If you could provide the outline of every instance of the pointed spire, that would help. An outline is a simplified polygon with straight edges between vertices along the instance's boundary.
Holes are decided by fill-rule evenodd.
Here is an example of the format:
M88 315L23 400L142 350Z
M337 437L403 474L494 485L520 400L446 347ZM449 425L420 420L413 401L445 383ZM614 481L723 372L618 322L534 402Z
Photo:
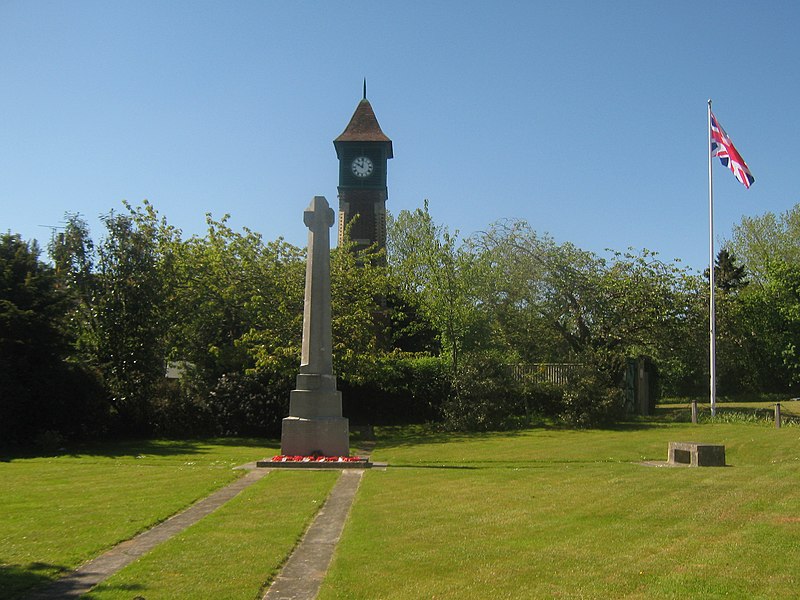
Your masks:
M367 90L366 77L364 77L363 84L363 99L366 100L367 98Z
M392 142L382 131L369 101L364 97L359 103L349 123L342 134L334 140L338 152L338 144L342 142L378 142L387 144L388 148L388 158L392 158ZM364 94L366 94L366 81L364 81Z

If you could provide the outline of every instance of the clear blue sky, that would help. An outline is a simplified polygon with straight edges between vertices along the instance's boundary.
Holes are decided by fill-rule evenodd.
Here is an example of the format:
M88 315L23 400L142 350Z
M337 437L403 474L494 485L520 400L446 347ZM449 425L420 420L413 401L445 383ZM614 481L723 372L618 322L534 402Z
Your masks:
M419 208L427 197L435 220L467 235L499 219L524 218L537 230L589 250L647 248L701 270L708 255L706 101L712 97L715 111L757 179L748 191L714 159L716 231L723 238L743 216L785 211L800 200L793 144L799 133L800 2L620 1L381 2L0 0L0 228L45 242L66 211L85 214L97 239L103 234L98 215L147 199L187 236L204 233L204 215L231 213L233 227L247 226L272 240L280 236L302 247L307 237L301 214L314 195L324 195L336 207L337 163L332 140L342 132L360 99L363 76L368 79L368 96L384 131L393 140L395 158L389 162L389 210Z

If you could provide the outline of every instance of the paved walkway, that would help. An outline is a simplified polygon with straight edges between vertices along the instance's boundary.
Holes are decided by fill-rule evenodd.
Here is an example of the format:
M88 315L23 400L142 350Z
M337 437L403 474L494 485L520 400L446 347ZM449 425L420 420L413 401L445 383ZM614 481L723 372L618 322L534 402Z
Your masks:
M244 476L156 526L127 541L121 543L105 553L83 565L76 570L30 596L30 600L56 600L77 598L160 544L187 528L212 512L270 472L266 468L250 471Z
M349 469L343 471L325 503L309 527L300 543L295 549L280 573L264 595L262 600L313 600L317 595L340 537L364 471L363 469Z
M255 469L255 462L242 466L249 472L244 476L156 526L127 541L121 543L102 555L86 563L68 575L33 593L28 600L57 600L78 598L158 545L174 536L209 514L270 472L268 468ZM263 600L312 600L316 597L340 537L364 471L363 469L345 469L327 499L278 576L263 596Z

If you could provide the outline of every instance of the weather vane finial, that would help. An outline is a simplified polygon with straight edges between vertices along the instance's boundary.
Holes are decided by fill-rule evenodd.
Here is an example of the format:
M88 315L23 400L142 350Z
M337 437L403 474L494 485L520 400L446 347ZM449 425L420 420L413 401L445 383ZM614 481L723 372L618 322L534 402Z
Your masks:
M367 96L367 90L366 77L364 77L363 84L363 99L366 100Z

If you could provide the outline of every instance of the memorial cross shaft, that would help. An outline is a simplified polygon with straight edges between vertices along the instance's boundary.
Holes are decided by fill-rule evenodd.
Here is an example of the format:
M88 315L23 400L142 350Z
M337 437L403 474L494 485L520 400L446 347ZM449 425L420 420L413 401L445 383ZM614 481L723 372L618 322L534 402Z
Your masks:
M301 363L296 382L296 389L291 392L289 414L282 422L281 453L285 455L302 455L349 456L349 424L347 419L342 417L341 393L336 389L336 379L333 374L330 273L330 229L334 222L334 213L323 196L315 196L304 213L304 223L309 228L308 241Z
M304 223L309 228L308 241L302 344L300 374L332 375L332 336L330 274L330 236L329 231L334 221L334 213L324 197L315 197L304 213Z

